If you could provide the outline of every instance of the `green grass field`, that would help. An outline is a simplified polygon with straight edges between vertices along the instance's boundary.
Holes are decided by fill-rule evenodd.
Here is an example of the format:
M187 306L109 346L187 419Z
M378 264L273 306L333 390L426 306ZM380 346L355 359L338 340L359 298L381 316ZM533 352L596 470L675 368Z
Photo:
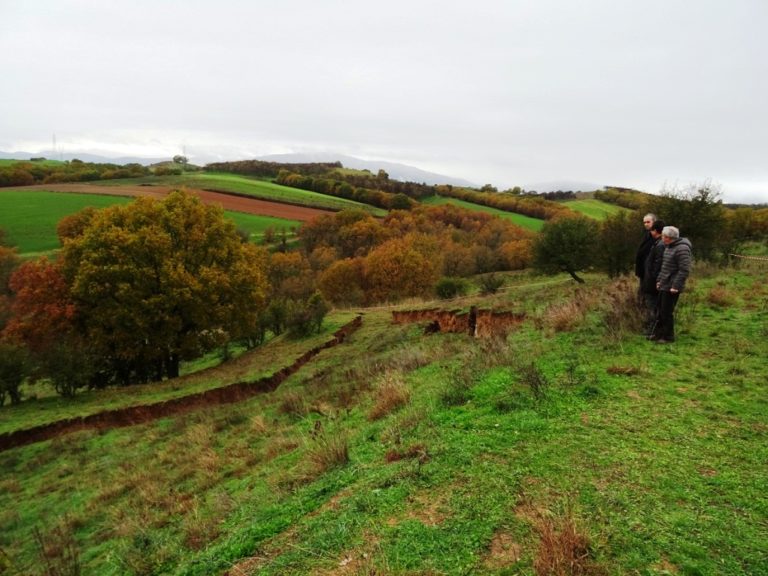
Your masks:
M647 341L628 324L635 282L588 275L586 287L558 278L510 275L505 290L491 297L469 296L457 303L423 302L422 308L479 306L527 312L527 319L504 339L478 340L462 334L423 334L423 325L393 325L389 309L366 310L362 328L341 345L322 352L272 394L132 427L82 432L0 453L0 564L8 573L35 574L51 561L64 573L67 551L78 558L81 574L225 574L294 575L430 574L759 575L768 574L768 409L765 385L768 350L768 291L764 263L752 262L737 269L717 270L699 264L678 307L678 342L664 347ZM289 364L296 356L277 341L200 376L222 383L238 379L237 370ZM7 430L40 421L30 404L0 408ZM164 383L182 393L190 381ZM99 405L95 393L85 398L90 406ZM557 560L570 567L557 572Z
M88 206L99 208L131 202L131 198L117 196L36 191L26 191L22 189L0 189L0 227L6 231L8 242L17 247L20 255L27 257L48 253L60 247L56 231L56 224L65 216L76 212ZM275 230L297 228L301 225L299 221L227 211L225 215L235 221L237 226L248 233L252 241L259 242L266 229L271 227Z
M471 210L484 212L490 214L501 217L529 230L538 231L543 227L544 221L540 219L533 218L520 214L505 211L468 202L458 199L435 196L423 199L422 203L430 205L439 205L450 204Z
M589 217L599 220L603 220L615 214L628 210L619 206L611 204L595 199L582 199L580 200L570 200L562 203L577 212L579 212Z

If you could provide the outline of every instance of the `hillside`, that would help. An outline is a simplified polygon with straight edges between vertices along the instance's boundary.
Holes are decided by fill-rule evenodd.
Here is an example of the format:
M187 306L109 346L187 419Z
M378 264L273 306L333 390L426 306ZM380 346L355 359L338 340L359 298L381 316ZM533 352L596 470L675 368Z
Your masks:
M743 268L721 271L700 266L681 300L679 342L666 348L649 343L631 329L634 282L590 276L586 289L562 279L511 274L502 293L453 301L403 304L397 310L419 310L420 323L393 324L392 308L365 309L361 327L339 345L323 350L273 391L225 406L212 406L127 427L83 431L0 452L0 567L8 573L45 573L47 565L70 569L76 557L82 574L665 574L766 574L768 423L764 390L768 290L762 261L749 261ZM432 309L467 311L472 307L526 315L504 337L474 338L464 333L425 333ZM282 338L237 359L238 371L226 363L203 373L201 378L221 385L244 378L241 371L293 363L300 340L288 354ZM15 406L0 408L0 417L17 429L30 424L36 401L28 399L14 417ZM462 319L443 315L443 327L456 326ZM167 383L182 394L188 380Z

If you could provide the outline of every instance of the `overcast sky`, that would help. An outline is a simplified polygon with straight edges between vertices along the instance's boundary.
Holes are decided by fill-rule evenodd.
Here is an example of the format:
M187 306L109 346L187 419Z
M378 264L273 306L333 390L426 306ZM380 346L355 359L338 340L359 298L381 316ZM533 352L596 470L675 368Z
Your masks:
M650 192L708 182L721 187L725 201L768 202L768 0L387 0L194 0L174 1L0 0L0 151L50 150L54 133L60 151L166 157L185 151L189 159L238 159L285 152L337 152L365 158L398 162L500 188L561 180L634 187Z

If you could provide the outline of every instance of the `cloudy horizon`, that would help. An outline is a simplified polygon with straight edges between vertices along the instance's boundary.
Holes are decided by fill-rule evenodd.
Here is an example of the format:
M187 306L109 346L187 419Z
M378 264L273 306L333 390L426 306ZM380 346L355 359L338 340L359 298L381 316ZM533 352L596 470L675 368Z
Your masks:
M50 150L55 133L58 150L112 156L170 157L184 152L188 157L236 159L288 152L328 152L403 164L503 189L537 182L575 181L626 186L651 192L711 182L728 202L768 202L767 130L768 41L762 31L768 12L768 4L760 0L700 1L563 0L447 2L394 0L388 3L295 0L154 2L139 0L128 5L81 0L41 0L29 3L0 0L0 49L6 57L0 119L0 150L7 152Z

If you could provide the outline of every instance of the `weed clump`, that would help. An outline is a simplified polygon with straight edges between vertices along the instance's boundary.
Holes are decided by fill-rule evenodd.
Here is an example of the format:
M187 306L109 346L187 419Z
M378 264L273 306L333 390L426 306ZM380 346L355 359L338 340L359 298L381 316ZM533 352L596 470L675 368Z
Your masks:
M540 539L534 563L535 573L540 576L596 576L605 574L605 571L591 560L591 548L589 538L579 531L573 518L569 516L556 520L549 518L539 518L536 524Z
M317 435L307 452L307 458L310 465L310 471L315 477L333 469L342 467L349 463L349 443L346 434L331 434L326 433Z
M622 277L606 290L606 305L602 317L601 322L606 334L610 340L621 340L628 334L639 333L644 322L643 311L637 296L637 289L633 281L628 277Z
M406 405L410 399L410 391L404 382L402 374L398 372L388 372L383 375L376 391L376 400L375 404L367 416L370 421L377 420L398 409Z
M706 298L708 303L713 306L720 308L726 308L731 306L734 304L735 300L733 293L723 286L716 286L709 291Z

